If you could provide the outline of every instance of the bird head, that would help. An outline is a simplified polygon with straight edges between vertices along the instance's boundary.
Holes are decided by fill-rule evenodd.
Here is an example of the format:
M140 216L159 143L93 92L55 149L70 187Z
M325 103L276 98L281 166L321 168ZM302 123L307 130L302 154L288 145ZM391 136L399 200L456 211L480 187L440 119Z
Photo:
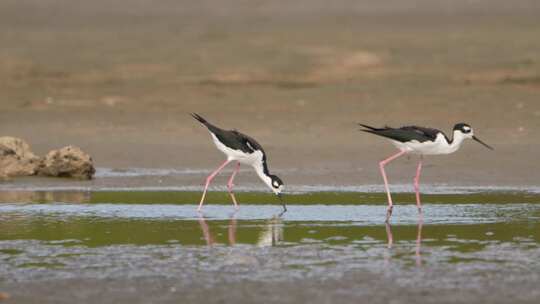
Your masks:
M471 126L465 123L459 123L455 125L453 129L454 133L454 138L457 135L467 139L473 139L487 148L491 150L494 150L494 148L488 145L482 141L477 137L474 134L474 132Z
M279 196L280 196L283 189L284 185L283 181L277 176L275 175L269 175L269 176L271 179L271 188L274 193Z

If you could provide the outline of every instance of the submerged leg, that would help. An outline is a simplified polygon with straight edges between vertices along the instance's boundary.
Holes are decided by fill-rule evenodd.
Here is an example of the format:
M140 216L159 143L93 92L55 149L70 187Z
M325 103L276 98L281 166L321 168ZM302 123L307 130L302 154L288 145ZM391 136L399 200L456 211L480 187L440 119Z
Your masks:
M206 182L204 190L199 206L197 210L200 211L203 205L207 190L210 183L217 174L231 161L229 160L227 160L211 174L206 178Z
M379 163L380 170L385 184L385 189L387 193L388 203L387 214L386 221L389 221L390 216L391 217L393 205L391 195L389 190L388 181L384 168L384 166L393 160L401 156L407 152L403 150L401 150L401 151L394 155L384 160Z
M240 162L237 162L237 163L233 172L229 180L227 185L228 191L232 199L235 209L239 210L238 205L235 196L233 192L233 188L234 184L233 183L235 176L239 170L240 166Z
M392 248L393 242L393 236L390 223L386 222L386 226L387 242L387 248Z
M415 253L416 259L416 263L417 267L422 265L421 251L422 231L423 221L423 216L424 215L420 214L418 220L417 232L416 247Z
M420 214L422 211L419 189L419 180L422 167L422 156L420 156L420 159L417 167L415 179L414 177L414 186L416 194L416 200L418 211Z

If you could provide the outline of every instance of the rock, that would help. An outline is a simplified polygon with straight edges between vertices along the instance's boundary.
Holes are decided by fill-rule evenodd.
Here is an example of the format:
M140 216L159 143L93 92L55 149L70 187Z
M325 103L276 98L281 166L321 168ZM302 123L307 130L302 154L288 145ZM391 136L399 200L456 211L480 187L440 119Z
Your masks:
M38 174L46 176L67 177L72 177L84 179L91 179L95 173L92 158L78 147L70 146L57 150L52 150L42 159L33 154L28 144L22 139L11 137L0 137L0 180L6 179L13 176L26 176Z
M95 172L92 158L78 147L72 146L68 146L57 150L50 151L43 159L37 170L38 175L60 177L71 177L83 179L92 179Z
M0 137L0 176L4 177L15 176L26 176L35 174L39 163L39 157L33 154L28 144L22 139L11 137Z
M4 292L0 292L0 301L7 300L11 297L10 296L9 294Z

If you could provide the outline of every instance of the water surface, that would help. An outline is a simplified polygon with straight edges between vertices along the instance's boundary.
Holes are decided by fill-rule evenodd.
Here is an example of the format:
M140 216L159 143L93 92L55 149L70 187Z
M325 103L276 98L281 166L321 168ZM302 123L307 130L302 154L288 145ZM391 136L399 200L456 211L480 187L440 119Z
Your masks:
M12 192L5 194L0 205L0 285L11 291L15 283L40 284L53 280L136 280L152 277L175 280L178 288L194 285L209 287L232 282L275 282L335 280L339 282L350 276L370 274L401 288L429 288L460 288L471 291L495 286L522 286L508 291L528 300L537 299L534 290L523 290L527 285L540 283L540 201L538 195L527 193L480 193L425 196L424 213L419 215L408 194L398 194L391 225L384 223L385 207L382 193L322 193L289 195L289 211L283 214L277 201L272 204L273 197L254 193L239 194L243 199L240 210L235 213L225 193L212 193L203 213L196 212L194 200L188 201L195 193L149 192Z

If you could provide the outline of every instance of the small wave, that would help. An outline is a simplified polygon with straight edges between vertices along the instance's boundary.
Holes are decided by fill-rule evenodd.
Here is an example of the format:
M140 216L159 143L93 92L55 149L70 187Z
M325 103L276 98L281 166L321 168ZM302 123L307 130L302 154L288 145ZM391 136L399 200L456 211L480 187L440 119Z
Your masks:
M144 168L130 168L122 169L108 168L98 167L96 169L95 178L114 177L129 177L152 176L168 176L181 175L202 174L209 173L209 170L185 169L180 170L176 169L166 169Z
M0 191L82 191L86 192L93 191L138 191L202 191L202 185L168 186L102 186L98 185L82 186L72 186L64 185L44 186L11 184L0 184ZM424 184L421 190L421 194L469 194L491 192L521 192L533 194L540 194L540 187L536 186L460 186L441 184ZM346 192L369 193L385 193L384 185L368 184L370 185L288 185L285 193L298 194L314 192ZM235 192L269 192L268 188L263 185L251 184L235 187ZM391 193L410 193L414 192L414 188L408 184L395 184L391 186ZM226 185L217 185L210 187L210 191L227 191Z

